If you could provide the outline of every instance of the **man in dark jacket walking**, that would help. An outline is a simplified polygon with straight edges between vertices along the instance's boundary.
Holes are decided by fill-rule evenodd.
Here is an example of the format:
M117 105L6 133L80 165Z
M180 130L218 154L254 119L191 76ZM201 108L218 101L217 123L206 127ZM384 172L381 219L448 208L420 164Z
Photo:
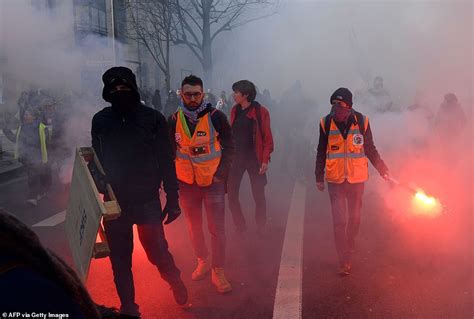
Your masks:
M351 274L351 260L355 245L355 239L359 230L364 185L368 178L368 161L370 161L384 179L389 179L389 170L381 158L374 144L368 118L352 109L352 93L346 88L340 88L333 93L330 99L332 106L331 113L320 120L320 134L316 162L316 183L319 191L325 191L324 178L326 177L332 210L333 222L336 246L340 264L339 274L343 276Z
M140 103L140 99L134 74L130 69L123 67L114 67L105 72L102 78L104 84L103 95L104 100L111 103L111 107L106 107L95 115L92 121L92 145L104 168L107 180L113 188L122 209L122 214L119 219L105 222L104 225L111 252L110 256L116 285L121 304L121 313L139 317L139 308L135 301L135 296L132 271L133 225L137 225L139 238L151 263L157 266L162 278L169 283L177 303L181 305L187 302L187 291L180 277L180 273L169 251L162 224L167 215L166 225L181 215L178 200L178 185L175 171L174 158L166 121L161 113ZM166 206L162 212L159 196L159 189L162 182L167 196Z
M51 167L48 158L48 152L50 148L51 135L45 124L41 121L39 112L31 107L20 109L21 124L17 129L16 134L6 129L3 130L5 136L15 144L14 158L21 162L26 169L28 180L28 185L27 204L34 206L38 205L39 201L45 197L51 185Z
M156 89L152 98L152 104L155 109L156 110L162 112L162 104L160 90Z
M174 113L177 109L179 106L180 102L176 94L177 93L172 90L171 89L168 93L168 96L164 107L163 114L167 117L168 117Z
M257 226L257 233L261 235L266 222L266 210L265 187L267 182L266 173L270 159L274 144L270 124L270 118L268 110L263 106L258 103L255 99L257 93L255 85L246 79L233 84L232 88L234 92L234 99L237 104L232 108L230 120L231 125L236 147L236 155L231 168L229 176L228 191L229 205L237 231L241 233L246 230L246 223L244 218L239 200L239 195L240 185L244 174L247 170L250 178L252 191L256 206L255 215Z

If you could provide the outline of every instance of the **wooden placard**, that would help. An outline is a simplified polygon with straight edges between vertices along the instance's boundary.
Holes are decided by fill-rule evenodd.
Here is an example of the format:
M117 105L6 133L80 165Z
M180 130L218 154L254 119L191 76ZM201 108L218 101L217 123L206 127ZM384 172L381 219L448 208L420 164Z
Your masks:
M110 253L106 239L106 235L102 226L102 219L111 220L120 217L120 208L110 185L106 185L111 201L104 202L99 192L87 165L89 161L94 161L99 170L104 172L92 147L83 147L77 149L73 170L68 207L66 217L65 228L75 267L78 274L81 279L86 282L89 270L91 259L107 257ZM99 232L101 242L96 243Z

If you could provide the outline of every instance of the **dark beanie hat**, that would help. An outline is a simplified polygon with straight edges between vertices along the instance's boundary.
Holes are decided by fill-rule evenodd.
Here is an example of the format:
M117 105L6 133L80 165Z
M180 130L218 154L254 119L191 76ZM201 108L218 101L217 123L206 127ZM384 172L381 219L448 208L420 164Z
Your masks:
M353 104L352 98L352 94L350 90L346 88L338 88L331 96L330 101L331 105L333 101L336 100L345 101L343 102L347 103L351 108Z
M138 86L137 86L135 74L129 68L120 66L121 67L113 67L109 69L103 74L102 79L104 86L102 96L105 101L110 102L110 92L113 86L120 85L126 85L139 96Z

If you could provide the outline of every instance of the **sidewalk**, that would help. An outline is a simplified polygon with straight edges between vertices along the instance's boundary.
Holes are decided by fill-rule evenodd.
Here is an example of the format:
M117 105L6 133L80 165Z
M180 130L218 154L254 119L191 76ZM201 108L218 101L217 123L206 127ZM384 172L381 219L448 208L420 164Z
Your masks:
M7 139L0 130L0 142L2 146L0 156L0 183L6 182L18 176L23 172L23 165L13 158L13 144Z

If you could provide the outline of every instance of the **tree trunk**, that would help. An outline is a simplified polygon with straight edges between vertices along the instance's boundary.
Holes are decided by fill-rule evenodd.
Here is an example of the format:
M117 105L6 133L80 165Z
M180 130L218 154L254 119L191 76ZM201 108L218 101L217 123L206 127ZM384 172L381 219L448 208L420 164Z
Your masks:
M205 87L209 88L213 88L213 69L212 60L211 43L208 43L204 49L203 47L203 64L202 64L204 75L204 83Z
M167 97L168 91L169 93L171 87L170 86L170 77L169 73L167 74L165 74L165 79L166 95Z
M166 50L165 69L166 69L165 80L166 93L167 95L170 89L170 76L171 72L170 67L170 44L171 40L169 36L169 32L167 33L166 46Z
M202 47L202 64L204 75L204 86L208 88L213 88L213 78L212 51L212 45L210 23L210 13L212 1L207 0L205 5L203 7L203 29L202 34L203 38Z
M167 20L166 28L167 26L166 35L166 48L165 67L166 71L165 78L166 96L167 95L170 89L170 80L171 75L170 64L170 52L171 40L170 36L171 30L171 11L169 8L169 0L166 4L167 12L165 13L166 15L166 22Z

